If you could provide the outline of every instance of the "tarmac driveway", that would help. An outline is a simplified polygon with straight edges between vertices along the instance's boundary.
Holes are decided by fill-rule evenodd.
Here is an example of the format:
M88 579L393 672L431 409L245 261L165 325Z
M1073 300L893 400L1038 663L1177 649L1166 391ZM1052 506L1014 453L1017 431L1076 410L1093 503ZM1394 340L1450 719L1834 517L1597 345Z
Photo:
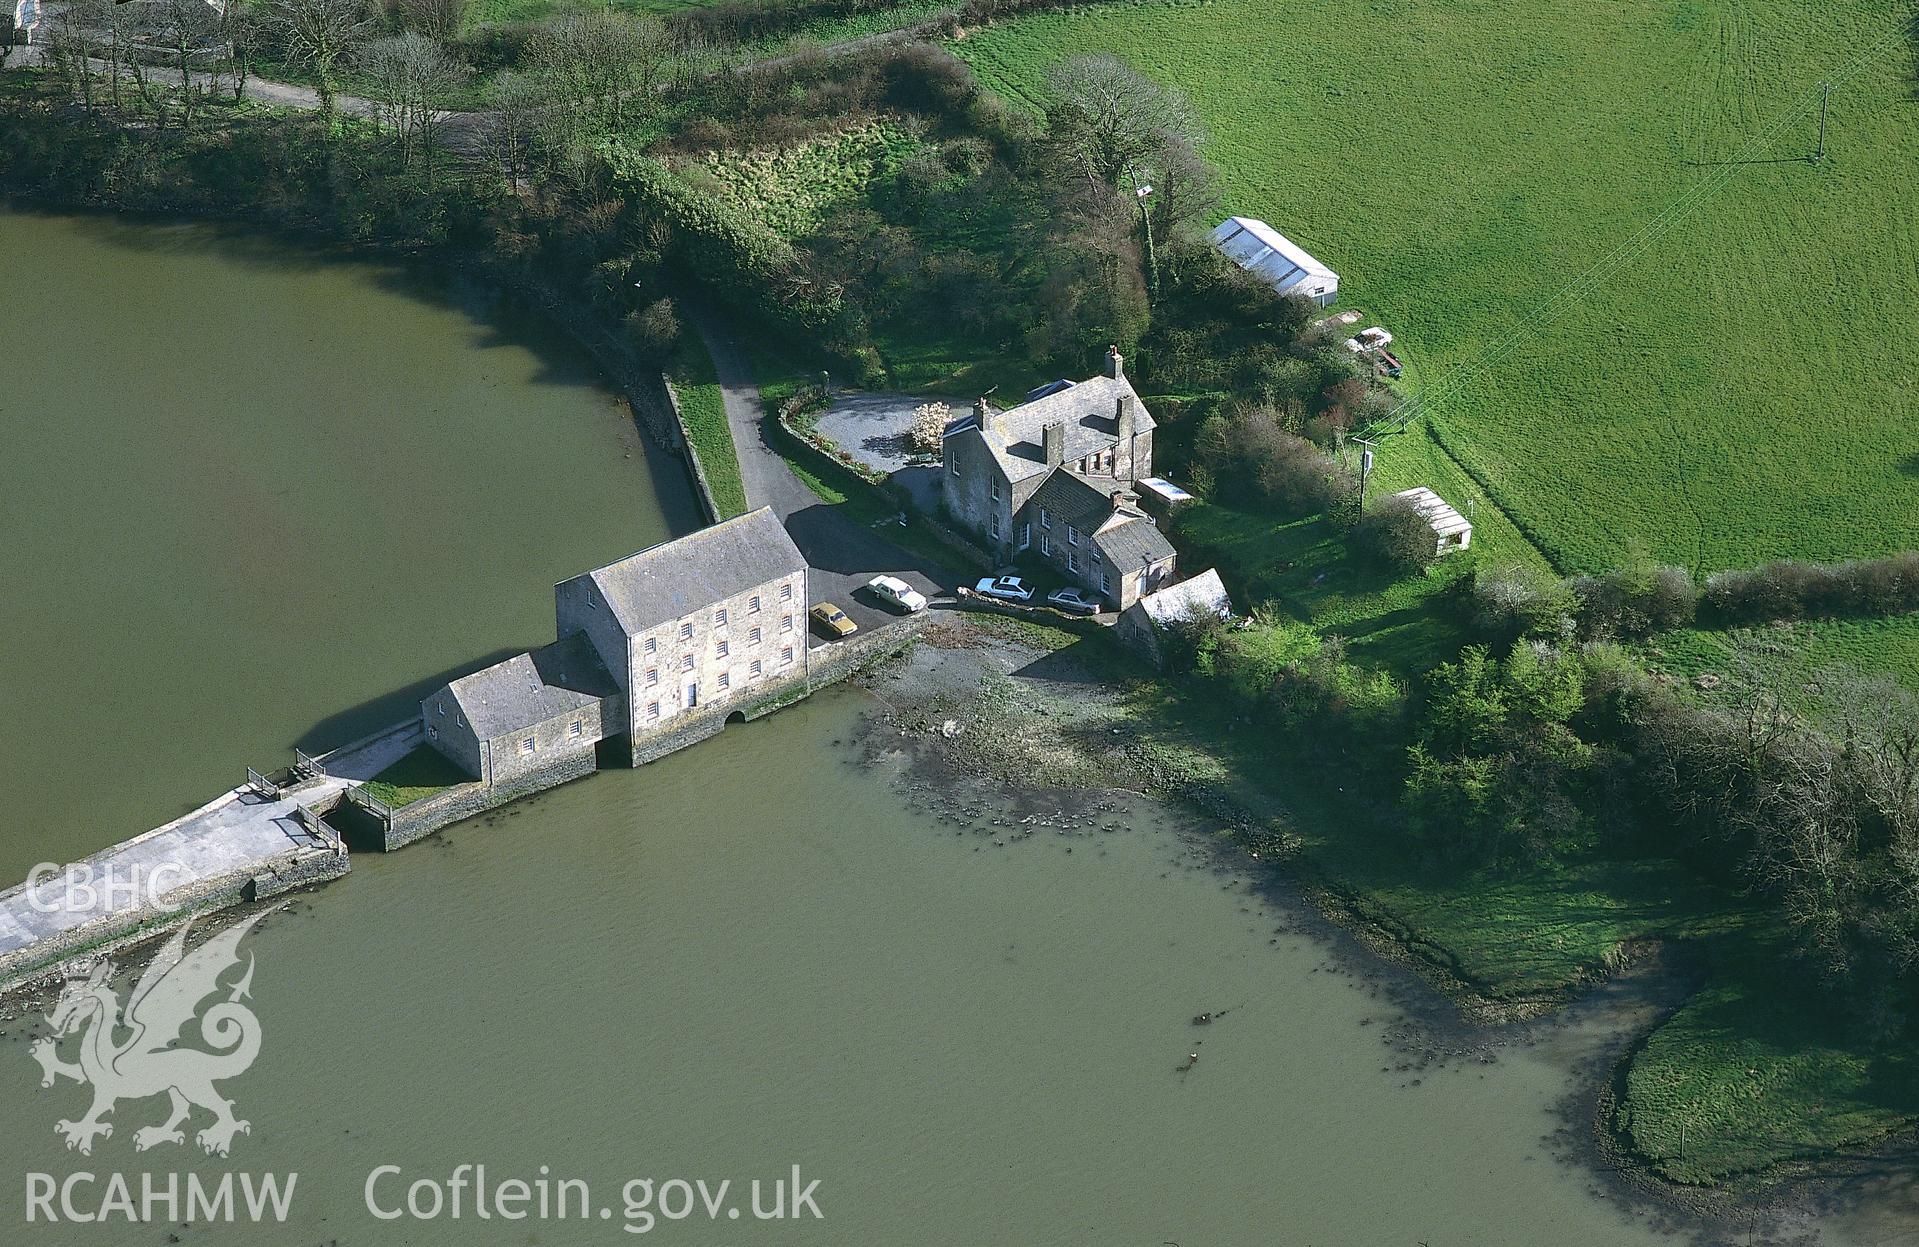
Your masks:
M732 330L708 310L688 308L689 317L704 340L713 359L750 507L771 506L810 563L809 592L810 602L831 601L842 608L865 631L899 618L860 589L874 576L885 572L902 578L932 601L952 597L960 573L909 553L877 531L854 522L836 508L827 505L793 474L783 457L769 444L765 428L770 420L750 368ZM815 628L814 641L823 639Z

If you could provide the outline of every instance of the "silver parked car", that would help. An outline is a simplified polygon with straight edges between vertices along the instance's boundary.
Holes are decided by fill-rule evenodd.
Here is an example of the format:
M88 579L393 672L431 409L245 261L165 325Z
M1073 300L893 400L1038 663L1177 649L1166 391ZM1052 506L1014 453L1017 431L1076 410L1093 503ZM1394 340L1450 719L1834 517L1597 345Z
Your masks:
M1005 601L1024 603L1030 601L1034 594L1033 588L1017 576L988 577L979 580L974 590L981 595Z
M1047 604L1063 611L1078 614L1096 614L1103 608L1099 600L1089 596L1076 588L1067 587L1057 590L1047 596L1046 600Z

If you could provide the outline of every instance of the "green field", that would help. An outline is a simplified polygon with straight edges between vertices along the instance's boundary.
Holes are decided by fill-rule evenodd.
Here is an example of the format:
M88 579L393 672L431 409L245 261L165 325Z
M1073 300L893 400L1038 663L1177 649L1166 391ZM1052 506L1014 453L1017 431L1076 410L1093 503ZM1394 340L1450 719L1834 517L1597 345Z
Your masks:
M1592 570L1647 555L1702 571L1793 555L1832 559L1919 545L1919 335L1909 331L1919 300L1919 112L1910 101L1912 54L1890 0L1684 0L1656 5L1560 6L1493 0L1440 7L1395 0L1329 0L1291 7L1219 0L1203 4L1132 4L1029 17L975 33L954 46L994 87L1030 102L1049 63L1078 51L1110 50L1191 96L1211 131L1207 153L1222 169L1228 210L1267 219L1342 273L1342 302L1396 333L1413 391L1441 395L1435 415L1449 443L1563 570ZM1707 180L1723 183L1608 278L1543 320L1538 309ZM1815 140L1817 83L1877 47L1834 95L1827 162L1799 161ZM1451 378L1517 334L1516 346L1456 389ZM1776 118L1810 102L1814 108L1765 144L1748 144Z

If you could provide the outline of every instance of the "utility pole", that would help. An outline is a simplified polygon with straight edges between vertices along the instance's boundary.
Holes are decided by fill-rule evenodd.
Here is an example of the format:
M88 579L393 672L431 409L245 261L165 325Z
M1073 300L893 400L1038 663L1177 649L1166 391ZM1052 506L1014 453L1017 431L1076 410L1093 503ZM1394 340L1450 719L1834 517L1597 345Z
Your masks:
M1147 200L1154 192L1152 185L1140 183L1135 169L1130 164L1127 170L1140 211L1144 235L1145 263L1148 288L1149 302L1156 302L1159 294L1159 283L1154 240Z
M1823 160L1826 135L1829 104L1832 87L1831 82L1822 82L1822 99L1819 126L1817 150L1812 159L1815 164Z
M1370 439L1354 437L1352 440L1361 446L1359 484L1357 502L1359 511L1363 514L1365 493L1374 464L1374 449L1376 442Z

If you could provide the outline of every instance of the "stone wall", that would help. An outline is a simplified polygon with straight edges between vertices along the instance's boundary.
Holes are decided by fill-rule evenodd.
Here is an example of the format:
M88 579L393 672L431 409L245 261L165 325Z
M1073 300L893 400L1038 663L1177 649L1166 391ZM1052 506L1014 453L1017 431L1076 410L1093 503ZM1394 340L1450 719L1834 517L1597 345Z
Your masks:
M962 587L958 595L957 609L984 614L994 614L1021 619L1087 637L1111 638L1113 626L1087 616L1066 614L1043 604L1025 605L989 598Z
M144 905L104 917L38 941L0 957L0 988L9 988L43 974L78 956L103 953L164 934L197 916L343 876L351 867L346 853L312 848L292 850L262 873L255 863L165 894L164 907Z
M633 688L632 653L630 641L610 609L599 599L591 573L581 573L555 585L556 639L563 640L584 631L617 687L629 691ZM622 716L612 716L613 707L608 706L606 735L613 735L630 724L630 706Z
M484 751L489 761L488 770L482 773L482 779L495 786L514 784L524 775L543 773L555 767L564 767L570 754L585 753L590 766L596 743L603 737L602 704L596 704L575 709L489 740ZM529 737L534 741L534 752L521 752L521 743ZM624 723L616 721L611 726L615 735L624 728ZM580 723L581 733L576 736L571 732L574 723Z
M930 612L923 611L843 641L835 642L815 648L809 661L808 694L846 679L868 664L896 653L913 643L929 618Z
M662 375L662 389L673 423L679 449L689 465L695 486L695 491L707 525L716 524L722 518L702 459L696 445L688 433L677 393L670 378Z
M443 686L421 701L421 714L424 738L439 752L468 775L485 778L485 759L481 742L448 686Z
M592 774L597 769L593 748L547 756L541 764L498 784L473 783L458 785L394 810L382 847L390 852L420 839L440 829L531 794Z
M942 501L956 524L1003 559L1012 536L1014 506L1013 489L1003 482L999 470L982 438L968 431L946 439L943 449L941 469ZM999 483L1000 497L992 498L993 484ZM996 518L1000 529L997 537L990 531Z
M719 734L732 714L745 712L741 709L730 705L719 705L681 714L668 721L668 726L645 735L632 737L631 765L638 767ZM803 688L805 677L800 673L780 683Z

